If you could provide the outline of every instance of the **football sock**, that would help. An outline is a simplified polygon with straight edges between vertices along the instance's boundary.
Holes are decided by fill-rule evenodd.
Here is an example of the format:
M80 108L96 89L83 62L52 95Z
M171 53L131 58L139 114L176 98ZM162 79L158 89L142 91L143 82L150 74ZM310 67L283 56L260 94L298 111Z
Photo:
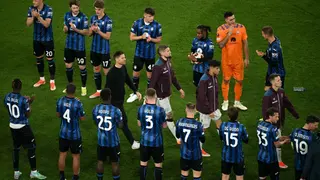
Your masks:
M217 130L218 135L220 135L220 129L219 128L215 129Z
M140 165L140 180L145 180L146 179L147 171L147 166L144 166Z
M28 157L30 165L32 170L35 169L36 169L36 161L35 148L30 148L32 149L28 149Z
M201 180L201 177L196 177L198 178L194 177L193 180Z
M101 73L100 72L96 73L95 71L94 76L94 77L96 88L97 90L101 90L101 85L102 83L101 80L102 82L101 77Z
M36 58L36 61L38 72L40 76L40 77L44 77L44 62L43 57L39 58Z
M79 180L79 175L73 175L72 180Z
M281 152L281 148L276 148L277 155L278 161L278 162L282 162Z
M113 176L113 180L120 180L120 175L116 176Z
M155 180L162 180L162 171L163 173L162 168L159 167L155 167L154 172Z
M70 68L66 68L66 73L67 79L69 83L73 82L73 68L72 67Z
M55 73L56 69L55 62L52 58L52 60L48 60L49 71L50 75L50 79L53 80L55 79Z
M228 99L229 86L229 82L227 83L226 84L223 80L222 85L222 94L225 101L229 100Z
M234 88L235 98L236 101L240 101L241 95L242 97L242 86L243 86L241 81L241 83L236 81Z
M201 141L200 143L199 141L200 145L201 151L202 149L203 143Z
M60 171L60 180L65 180L65 176L64 171Z
M173 119L167 119L167 124L169 129L174 137L177 139L176 134L175 136L176 130L176 129Z
M188 176L181 175L181 180L187 180L188 178Z
M147 78L147 88L149 88L150 83L151 79L149 78Z
M134 77L132 78L133 82L133 83L137 90L138 90L139 84L139 77Z
M19 153L20 149L14 149L13 152L13 166L15 171L18 171L19 169Z
M98 180L103 180L103 173L97 173L96 175Z
M87 71L85 67L83 70L80 70L81 79L82 85L82 87L86 87L87 75Z

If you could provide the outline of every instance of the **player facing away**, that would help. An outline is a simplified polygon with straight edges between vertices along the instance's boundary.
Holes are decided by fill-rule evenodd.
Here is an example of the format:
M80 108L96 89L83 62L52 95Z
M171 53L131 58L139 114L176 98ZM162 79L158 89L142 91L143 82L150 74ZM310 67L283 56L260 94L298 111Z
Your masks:
M86 96L87 92L86 85L87 78L86 61L85 37L89 33L88 26L88 19L86 15L80 11L80 0L70 0L69 5L70 11L65 14L64 19L64 26L63 30L67 35L65 48L64 53L64 59L66 67L66 74L68 82L71 83L73 82L73 63L76 59L79 66L80 71L80 75L82 84L81 93L82 96ZM65 93L67 90L62 91Z
M36 57L36 61L38 72L40 76L40 80L33 85L34 87L38 87L46 83L44 75L44 53L47 58L50 76L50 90L53 91L56 89L55 82L55 74L56 68L54 58L55 49L54 51L53 31L52 27L53 11L51 7L46 4L44 4L44 0L33 0L33 6L29 7L27 20L26 22L27 26L34 25L33 42L33 50Z
M206 71L206 72L201 78L197 88L196 95L197 102L196 107L200 115L200 121L203 125L204 129L205 130L209 128L212 120L215 122L218 133L219 133L219 129L221 124L221 117L222 115L219 109L219 95L218 97L219 86L217 77L220 71L220 62L215 60L209 60L208 63L209 68ZM202 144L200 143L202 151L202 156L204 157L208 157L211 155L202 149Z
M265 92L262 102L262 113L263 119L267 119L267 113L266 113L268 108L273 107L277 109L279 113L279 121L277 121L276 125L278 129L278 133L280 137L281 135L281 131L284 127L285 121L285 109L288 109L291 114L297 119L299 118L299 115L286 95L284 91L281 87L282 83L280 75L276 74L272 74L269 76L269 80L271 84L271 88ZM282 160L281 153L281 149L279 146L277 149L277 154L280 168L286 168L288 167Z
M156 94L156 90L149 87L146 91L146 104L139 107L138 112L137 118L138 120L138 124L141 128L140 151L140 180L146 180L147 174L147 167L150 157L154 159L155 167L154 172L155 180L162 180L162 163L164 159L164 153L162 132L162 128L168 127L165 120L166 116L165 110L161 107L156 105L157 98Z
M66 87L66 91L67 95L61 98L57 101L56 110L57 117L61 119L59 138L59 149L60 153L58 162L59 166L60 176L60 180L65 180L65 176L64 172L67 153L70 150L72 154L73 162L73 180L79 179L80 163L80 155L82 151L82 139L79 120L85 120L85 113L83 108L83 104L75 97L76 87L74 84L68 84Z
M176 77L171 64L171 52L169 47L165 45L160 45L158 48L159 59L157 61L154 66L151 80L150 84L150 88L154 88L156 90L158 103L161 107L165 109L166 115L166 119L168 127L171 132L176 139L178 145L179 143L180 145L180 141L175 135L175 130L176 128L173 120L173 116L172 109L170 104L171 88L171 84L173 84L180 93L180 97L183 98L185 97L185 93L181 87Z
M20 79L14 79L12 83L12 87L13 91L7 94L4 99L4 103L7 108L9 115L9 125L13 141L13 161L14 175L14 179L19 179L22 173L19 170L19 154L21 146L29 152L27 154L31 168L30 178L46 179L46 177L38 172L36 168L36 144L34 135L29 124L29 118L31 114L31 104L35 98L34 96L30 97L21 95L22 83Z
M105 77L109 70L111 64L110 53L110 46L109 41L111 36L112 28L112 21L109 16L105 14L104 1L102 0L96 0L94 4L96 15L92 15L90 22L91 26L89 30L89 36L92 36L92 42L90 55L91 63L94 67L94 78L97 91L88 98L96 98L100 96L102 80L100 70L101 72L101 65L102 65Z
M259 179L263 180L268 178L269 175L271 180L278 180L280 172L276 149L282 145L290 142L290 139L282 136L280 138L278 135L278 129L276 125L279 118L279 112L276 108L270 107L266 112L266 119L258 124L257 129L257 134L259 142L258 163Z
M162 38L162 29L161 24L154 20L155 12L154 8L145 8L143 17L135 21L134 22L131 28L130 35L130 41L136 41L136 45L134 58L133 65L133 82L137 89L139 89L139 84L140 72L143 68L144 64L146 69L147 79L147 88L149 86L153 67L155 63L156 49L156 44L161 42ZM131 94L127 101L129 103L134 101L139 98L135 94Z
M120 169L119 165L120 155L120 141L119 136L117 131L117 127L122 128L123 126L122 115L121 110L111 104L111 90L108 88L106 88L101 91L101 97L102 103L95 106L92 112L94 121L97 126L98 135L97 158L98 156L97 169L97 180L103 180L104 164L108 156L110 160L112 165L112 175L114 180L120 180Z
M305 164L306 158L311 146L312 141L314 136L313 131L314 131L318 129L319 121L320 119L315 116L311 115L307 117L305 125L301 128L298 128L294 129L290 135L291 143L293 147L295 154L295 178L296 180L300 180Z
M282 50L281 43L278 37L277 38L274 34L273 28L270 26L266 26L262 28L262 37L266 40L268 41L268 49L264 52L256 50L257 55L263 58L268 64L268 69L266 74L265 83L265 91L267 91L271 86L271 84L269 80L269 76L274 73L275 73L279 74L282 82L282 88L284 88L285 75L286 73L284 66Z
M229 83L232 76L235 80L235 87L234 85L235 99L234 106L242 110L248 110L240 101L242 95L242 91L244 74L244 66L248 68L249 62L249 55L247 35L245 26L241 24L236 23L234 14L231 12L225 12L224 16L226 23L218 27L216 40L222 50L222 70L223 74L222 93L224 101L222 104L222 110L227 111L229 103L228 99L229 87ZM245 59L243 61L243 50L245 55Z
M193 67L193 84L197 87L201 78L204 73L205 75L207 68L208 70L208 60L212 59L214 55L214 45L211 39L208 37L211 30L210 26L203 25L199 25L196 30L197 36L193 39L192 43L191 52L188 56L188 59L194 64Z
M245 165L244 160L244 155L242 146L242 142L247 144L249 139L248 138L248 134L244 125L238 122L238 109L234 107L229 107L228 112L229 122L223 122L220 127L220 138L223 142L222 157L221 166L222 176L222 180L229 180L232 167L237 180L244 180Z
M188 178L190 168L193 170L193 174L194 180L201 180L202 164L203 164L200 143L198 142L205 143L205 137L202 124L201 122L195 120L194 117L196 110L195 104L189 103L186 106L186 118L182 118L177 121L176 126L176 136L182 140L180 148L180 154L181 180L187 180Z

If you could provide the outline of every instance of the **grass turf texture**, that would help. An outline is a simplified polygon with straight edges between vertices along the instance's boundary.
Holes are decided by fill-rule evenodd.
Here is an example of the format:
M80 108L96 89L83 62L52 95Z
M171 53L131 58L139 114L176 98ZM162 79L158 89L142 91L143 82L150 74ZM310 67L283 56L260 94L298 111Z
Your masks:
M263 94L264 81L267 64L255 54L255 49L265 50L267 43L261 36L261 28L265 25L271 25L282 42L287 73L286 82L286 92L302 118L296 122L291 115L287 115L287 121L283 135L289 134L293 128L302 126L305 118L311 112L320 113L317 104L320 99L317 95L317 91L320 87L318 80L319 76L318 71L320 56L318 52L320 25L319 20L320 14L316 7L320 5L319 1L307 0L303 2L291 0L279 1L250 0L246 1L234 0L228 1L214 0L206 0L192 1L188 0L174 1L167 0L159 1L144 0L138 1L118 0L106 2L106 12L113 19L114 25L110 43L112 53L118 50L122 50L126 53L128 65L131 74L135 43L129 40L130 28L134 20L142 16L145 7L151 6L156 9L156 20L162 24L163 30L163 37L162 44L170 45L173 57L173 63L179 81L186 93L186 99L180 99L178 93L175 89L171 101L175 118L184 117L184 107L187 102L195 102L195 88L192 83L192 68L187 58L196 26L200 24L211 25L213 32L209 35L214 41L216 28L224 22L223 13L228 10L234 10L238 22L244 24L247 29L250 53L250 67L245 70L245 75L242 102L250 109L246 112L241 112L239 119L247 128L250 138L249 144L244 146L246 169L245 179L256 179L258 175L257 160L258 142L256 136L256 126L257 120L261 115L261 101ZM23 83L23 95L36 94L37 98L32 107L33 112L30 119L30 123L35 135L37 144L37 168L50 179L58 179L58 173L57 163L58 157L58 136L60 121L55 115L55 104L57 99L63 95L62 91L67 83L63 58L63 53L66 35L62 32L64 12L68 11L67 1L45 1L54 9L53 21L55 48L55 59L57 66L56 82L57 90L53 92L49 91L49 80L47 62L45 68L47 84L39 88L31 87L38 79L32 47L32 34L33 28L26 28L25 23L28 8L32 1L2 1L0 8L0 17L2 25L0 42L1 46L0 79L1 85L0 92L1 100L11 89L11 80L17 77L21 78ZM80 97L80 82L79 71L75 65L74 81L78 87L77 94L83 103L87 114L87 120L81 123L84 151L81 157L81 179L95 179L96 157L96 128L92 121L91 114L92 108L99 103L98 99L90 99L86 97ZM0 140L1 144L0 153L0 179L12 179L13 172L12 165L12 141L8 124L8 117L6 109L2 106L0 110ZM205 150L211 154L211 158L204 158L203 179L216 179L220 178L221 143L213 126L206 133L207 140L204 146ZM163 177L168 180L180 179L179 158L179 148L168 129L164 129L165 155ZM139 151L133 151L121 131L119 131L121 138L121 179L139 179ZM289 144L283 148L283 160L290 167L286 170L281 170L281 178L294 179L293 152ZM140 130L136 123L136 114L139 102L124 105L129 119L129 125L135 138L139 140ZM95 89L92 70L89 59L89 54L91 38L87 38L87 43L88 94L94 93ZM30 171L25 150L20 152L20 169L23 173L22 179L27 179ZM81 1L82 11L89 17L94 14L93 1ZM72 174L71 163L71 157L67 158L66 176L69 180ZM111 165L105 165L105 179L111 179ZM307 88L306 92L296 93L292 90L294 86L303 86ZM145 75L143 70L140 88L142 93L146 84ZM152 160L149 164L148 179L153 178ZM220 59L221 50L216 45L214 58ZM233 85L230 85L230 100L233 104ZM228 119L223 112L223 121ZM131 92L127 91L127 97Z

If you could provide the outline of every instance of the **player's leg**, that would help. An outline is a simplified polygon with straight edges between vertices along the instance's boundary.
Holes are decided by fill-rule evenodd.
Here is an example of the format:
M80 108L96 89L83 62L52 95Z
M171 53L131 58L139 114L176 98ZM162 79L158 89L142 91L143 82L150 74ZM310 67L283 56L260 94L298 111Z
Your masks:
M229 180L229 179L231 172L232 164L230 163L224 162L226 161L221 161L221 168L222 176L222 180Z
M270 81L269 80L269 75L267 71L265 78L265 85L264 90L267 91L270 89L271 85Z
M75 51L70 49L65 48L64 51L64 60L66 68L66 74L68 82L68 83L72 83L73 81L73 64L75 57ZM65 88L63 92L66 93L66 89Z
M106 161L107 153L107 147L103 147L98 145L97 148L97 159L98 159L97 163L97 167L96 171L97 173L96 175L98 180L103 180L104 166L104 162Z
M245 169L245 165L244 162L240 162L242 163L233 164L233 170L236 176L236 180L243 180L244 178Z
M101 69L100 64L101 66L101 54L96 53L91 51L90 55L91 63L93 67L94 75L94 79L96 87L96 92L88 97L91 98L95 98L100 97L101 88L102 84L101 73L100 74Z
M227 111L229 103L228 98L229 89L229 85L232 74L232 68L227 64L222 61L222 66L223 80L221 85L222 89L222 93L224 101L223 101L222 105L222 109L223 111Z
M190 161L188 160L186 160L182 158L180 158L180 162L181 176L181 180L187 180L188 178L190 167Z
M80 139L81 140L77 140L71 141L71 147L70 149L72 154L73 162L73 178L71 179L76 180L80 179L79 178L80 168L80 155L82 151L82 140Z
M144 63L146 59L135 56L134 58L133 67L133 75L132 79L133 83L137 90L138 90L139 86L140 71L142 70ZM136 94L132 93L129 96L128 100L127 98L127 103L130 103L138 99L138 96ZM151 74L150 72L148 76L148 71L146 76L151 78Z
M211 119L215 122L218 135L219 135L219 130L222 123L222 122L221 118L222 114L220 110L221 109L217 109L214 113L214 118Z
M164 150L163 146L159 147L155 147L151 149L153 149L152 154L153 159L155 164L154 174L155 180L162 180L162 176L163 172L162 165L164 158Z
M203 74L204 73L196 72L198 71L193 71L193 83L195 86L196 87L197 87L201 78Z
M54 52L55 54L54 47L54 42L52 41L50 41L45 43L45 54L48 62L50 77L50 90L53 91L56 89L55 82L55 77L56 67L54 59Z
M65 176L64 172L65 168L65 161L67 154L68 151L70 146L69 143L69 141L65 139L59 138L59 149L60 153L59 154L58 167L60 174L60 180L65 180Z
M275 163L269 164L270 174L270 180L279 180L280 174L280 169L278 164L277 162Z
M119 164L120 158L120 144L119 146L111 148L109 148L110 150L110 159L112 166L112 172L113 180L120 180L120 168Z
M202 124L205 132L210 126L211 122L211 118L208 116L210 115L199 113L200 115L200 121ZM210 157L211 155L204 150L202 146L204 145L202 144L204 143L200 142L199 141L202 152L202 156L205 157Z
M104 75L106 76L108 73L110 69L111 65L111 61L110 54L102 54L101 58L103 59L101 59Z
M176 139L178 145L179 143L180 145L180 141L176 136L176 129L175 124L173 118L173 114L172 109L170 103L170 97L165 97L167 98L159 99L158 100L160 107L164 108L164 109L166 113L166 119L168 127L175 139Z
M289 167L282 161L282 152L281 147L277 147L276 150L277 154L277 158L279 163L278 163L280 168L285 169ZM278 138L281 137L282 131L279 127L277 134L278 134Z
M235 98L234 107L238 108L239 109L244 111L247 110L247 107L243 105L240 101L240 99L242 95L243 84L244 72L244 63L242 62L240 63L235 65L233 71L233 76L235 80L235 84L234 88Z
M192 163L191 168L192 166L193 174L193 180L201 180L202 168L202 163L203 165L202 159L198 159L200 160L193 160Z
M81 96L86 96L87 92L86 86L87 78L86 61L86 52L84 51L77 51L76 54L77 52L76 58L77 56L77 61L79 66L80 72L81 81L82 85L81 90Z
M148 162L150 158L151 154L150 149L152 149L145 146L141 145L140 146L140 180L146 180L147 172L147 168Z
M13 142L13 161L14 175L14 179L19 179L22 173L19 170L19 155L21 144L21 140L22 136L20 134L19 129L14 129L10 128L12 136Z
M260 161L258 161L258 172L259 178L260 180L264 180L268 178L267 177L269 174L269 170L267 164Z
M33 41L33 44L34 54L36 58L37 69L40 77L39 81L37 82L32 86L37 87L38 87L45 84L44 69L44 61L43 56L44 58L45 47L40 43L42 42L37 41Z
M152 59L147 59L145 62L146 69L147 81L147 88L149 88L150 80L151 82L152 71L155 63L155 59L154 58Z

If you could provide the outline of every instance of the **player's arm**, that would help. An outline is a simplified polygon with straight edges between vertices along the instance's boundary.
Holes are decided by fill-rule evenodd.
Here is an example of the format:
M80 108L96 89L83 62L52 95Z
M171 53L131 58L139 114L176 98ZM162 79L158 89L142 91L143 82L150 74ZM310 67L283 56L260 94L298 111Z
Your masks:
M30 117L31 113L31 107L28 101L28 99L25 99L24 104L25 111L25 115L28 119Z
M137 114L137 123L139 127L141 127L140 116L140 111L141 105L138 109Z
M122 129L124 125L123 122L123 117L121 112L120 109L117 109L116 111L116 115L117 127L121 129Z
M162 39L162 29L161 24L158 24L156 35L156 38L152 38L149 36L150 37L150 41L154 43L160 43Z
M229 40L230 36L231 38L232 32L234 28L232 25L230 28L229 26L229 31L227 32L223 30L219 27L217 31L217 35L216 39L218 44L220 48L223 48Z
M248 144L249 140L249 137L246 129L243 125L242 127L243 129L242 133L243 131L242 136L242 141L247 144Z
M179 121L180 121L179 119L176 123L176 132L175 133L177 138L179 139L181 137L180 132L179 128L180 130L179 125Z
M80 101L80 105L79 110L80 116L79 116L81 121L85 120L85 112L83 106L83 105Z
M83 29L81 30L77 28L74 26L72 28L74 31L80 34L85 36L88 35L89 35L88 19L86 16L83 20Z
M207 43L207 47L206 51L208 52L204 53L204 57L203 58L199 58L198 57L197 62L205 62L213 59L214 53L214 46L212 41L211 41Z
M64 25L63 29L64 33L66 33L67 34L69 30L68 25L67 14L65 14L64 19Z
M146 39L146 38L145 34L141 35L142 36L137 36L138 30L138 23L135 21L132 26L130 32L130 36L129 36L131 41L136 41Z
M33 12L32 8L30 7L28 11L28 16L26 21L26 25L29 27L30 26L34 23L34 17L32 12Z
M277 128L273 128L272 130L272 134L271 135L273 136L274 144L277 148L281 147L281 146L290 142L290 139L286 139L281 141L282 137L281 140L277 135L278 128L277 130Z
M296 111L294 107L284 92L283 96L283 100L284 106L296 119L299 119L299 115Z
M165 111L162 107L161 109L160 118L161 118L162 124L162 128L167 128L166 115Z
M47 16L44 20L37 11L35 14L35 16L42 25L46 28L48 28L50 26L52 19L53 13L52 8L49 8L48 13L47 11Z
M106 25L106 33L103 32L99 29L101 28L98 28L96 33L98 34L103 38L107 40L109 40L111 36L112 28L112 20L109 19L107 23L106 21L105 27Z
M264 120L268 119L267 115L266 114L268 108L272 107L272 105L270 101L270 96L268 96L264 95L262 102L262 116Z
M203 125L201 125L198 130L199 135L199 139L201 143L205 143L205 139L206 141L205 137Z
M248 42L248 38L246 30L246 29L244 26L241 28L242 32L242 41L244 49L245 59L248 60L249 60L249 53Z

